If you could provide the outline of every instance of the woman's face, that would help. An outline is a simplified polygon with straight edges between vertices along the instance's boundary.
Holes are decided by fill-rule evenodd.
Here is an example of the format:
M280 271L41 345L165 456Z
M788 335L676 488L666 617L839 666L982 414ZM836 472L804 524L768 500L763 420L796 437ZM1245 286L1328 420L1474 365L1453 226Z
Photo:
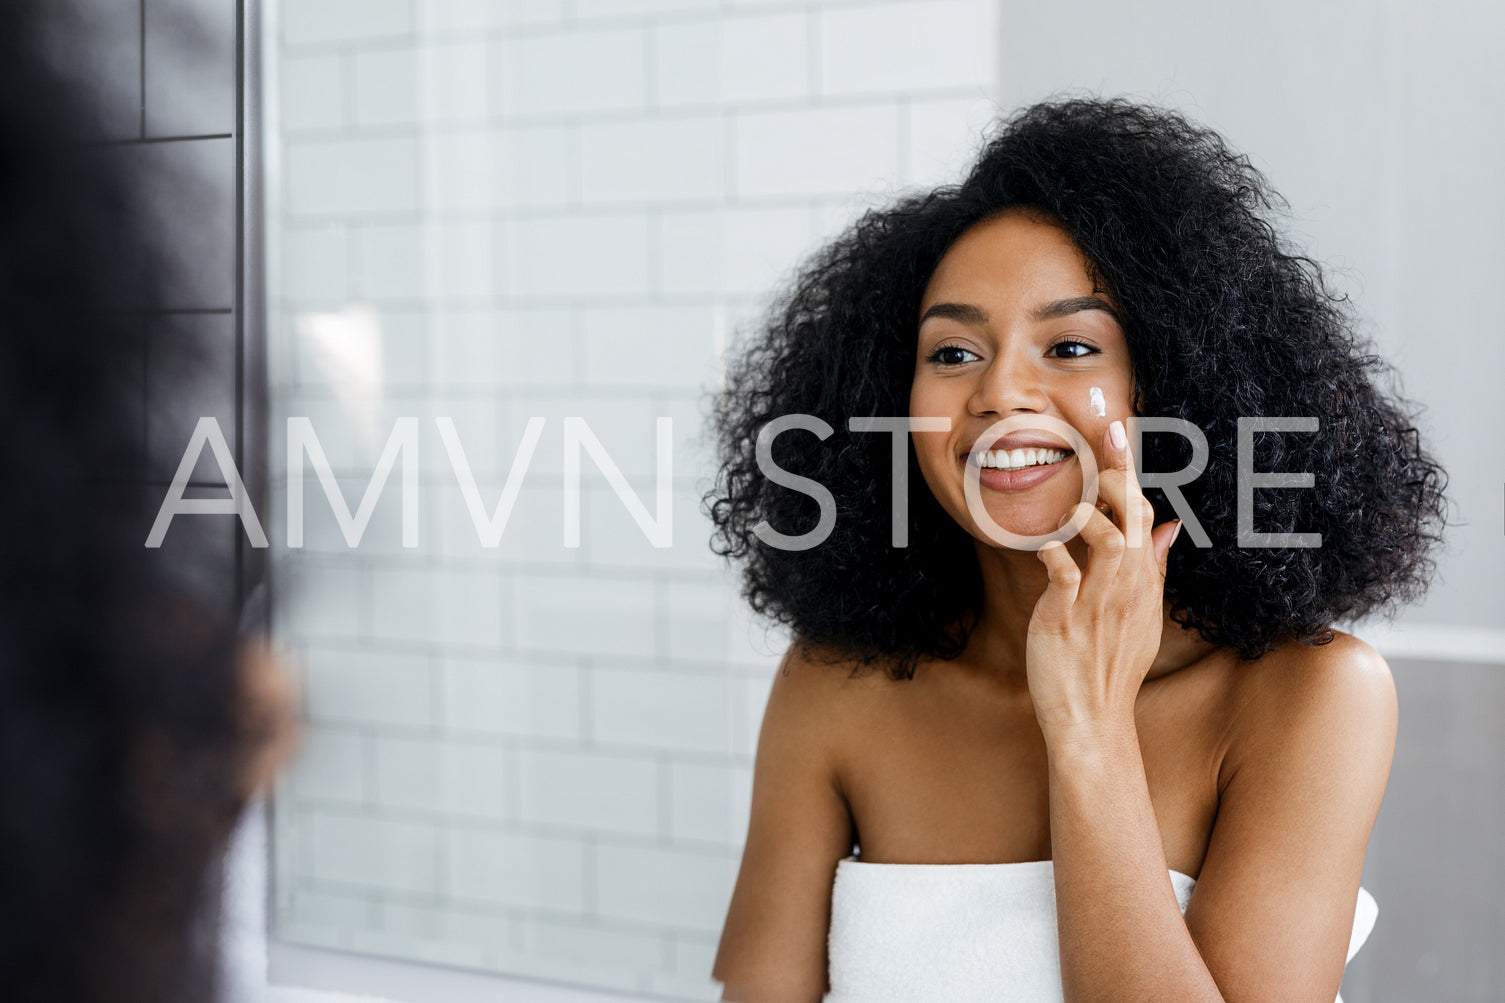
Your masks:
M910 405L911 417L950 417L950 431L911 432L921 473L940 504L979 541L993 542L967 510L964 477L972 448L993 424L1014 416L1042 416L1066 422L1081 433L1101 469L1103 432L1112 420L1130 417L1133 374L1127 343L1112 300L1092 285L1085 257L1062 229L1024 211L1015 210L967 229L940 260L923 294ZM981 502L996 525L1021 536L1039 536L1055 531L1062 516L1081 500L1082 467L1064 436L1025 422L1007 431L1001 447L1059 447L1058 451L1006 455L991 451L979 475Z

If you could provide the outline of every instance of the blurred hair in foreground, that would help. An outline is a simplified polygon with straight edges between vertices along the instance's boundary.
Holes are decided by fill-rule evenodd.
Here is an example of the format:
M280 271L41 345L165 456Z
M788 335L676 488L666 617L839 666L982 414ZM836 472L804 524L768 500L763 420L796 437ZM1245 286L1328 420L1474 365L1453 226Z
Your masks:
M151 176L118 145L95 143L101 94L73 73L87 20L63 4L9 0L0 6L0 318L0 466L10 479L0 506L0 857L0 983L9 1002L207 1000L215 996L216 860L253 788L275 721L258 710L264 654L239 642L231 612L200 600L202 583L234 581L229 563L183 536L168 556L143 546L163 490L146 486L144 365L151 309L165 302L174 283L168 237L143 193L197 182ZM153 368L182 381L153 393L182 393L200 367L189 345L153 340Z

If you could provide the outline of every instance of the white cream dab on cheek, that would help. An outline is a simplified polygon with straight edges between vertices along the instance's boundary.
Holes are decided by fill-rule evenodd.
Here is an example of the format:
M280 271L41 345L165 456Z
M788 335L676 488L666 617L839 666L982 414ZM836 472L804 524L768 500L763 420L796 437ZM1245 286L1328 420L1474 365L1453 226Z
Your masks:
M1100 387L1093 385L1090 389L1090 403L1097 417L1106 417L1106 406L1104 396Z

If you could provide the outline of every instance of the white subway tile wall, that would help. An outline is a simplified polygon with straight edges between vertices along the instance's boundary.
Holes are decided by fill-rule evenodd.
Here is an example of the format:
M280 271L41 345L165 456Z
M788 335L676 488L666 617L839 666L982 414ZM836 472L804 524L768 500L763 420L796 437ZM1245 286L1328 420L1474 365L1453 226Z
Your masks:
M700 497L715 470L704 420L725 353L809 252L897 189L956 180L995 113L995 0L273 0L269 281L273 476L268 514L279 596L276 634L299 657L309 730L300 760L282 786L275 824L275 936L289 941L692 1000L718 998L710 969L745 836L758 724L788 634L754 623L731 572L712 552ZM348 547L319 476L304 462L305 546L286 546L286 416L309 417L347 508L355 514L398 416L419 418L416 456L419 546L403 547L402 466L394 468L357 547ZM582 417L637 504L622 498L586 451L576 514L565 493L564 422ZM673 417L671 496L658 499L658 417ZM457 475L435 418L450 417L469 470ZM500 511L508 518L499 546L486 548L476 526ZM645 531L663 513L674 545L654 548ZM522 449L531 418L545 419L534 453ZM578 516L579 547L564 541ZM475 513L460 484L475 485Z

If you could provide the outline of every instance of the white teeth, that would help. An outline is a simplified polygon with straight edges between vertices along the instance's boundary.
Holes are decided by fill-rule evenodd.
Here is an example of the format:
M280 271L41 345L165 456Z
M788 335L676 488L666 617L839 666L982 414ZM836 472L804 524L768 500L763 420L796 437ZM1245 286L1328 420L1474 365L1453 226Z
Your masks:
M1023 448L1011 450L995 450L982 453L978 457L979 467L1009 470L1055 463L1065 458L1068 454L1062 450L1034 448Z

